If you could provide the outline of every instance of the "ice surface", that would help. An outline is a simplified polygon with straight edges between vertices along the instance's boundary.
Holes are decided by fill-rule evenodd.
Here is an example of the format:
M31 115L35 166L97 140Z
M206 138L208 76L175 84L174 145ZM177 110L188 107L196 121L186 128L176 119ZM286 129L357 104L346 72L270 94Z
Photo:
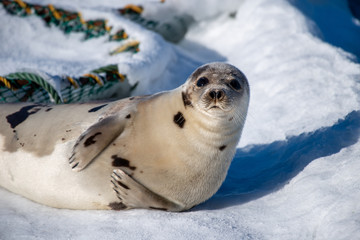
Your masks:
M171 213L145 210L117 211L75 211L54 209L39 205L0 188L0 239L351 239L360 239L360 66L355 58L359 56L359 27L352 18L344 1L287 1L283 0L207 1L166 1L170 8L192 14L197 21L192 27L185 39L177 46L166 42L158 35L114 15L111 9L124 6L125 2L111 0L101 1L67 1L61 1L61 6L83 11L84 18L106 17L113 26L123 26L133 38L141 42L139 54L122 54L111 58L106 54L115 45L100 39L83 42L80 35L74 34L65 36L55 28L47 29L37 17L21 18L7 15L0 7L0 22L5 23L0 29L0 75L15 71L20 67L35 68L54 74L64 73L81 74L87 71L116 61L134 82L139 81L139 87L134 94L145 94L178 87L197 66L210 61L226 61L240 68L248 77L251 87L251 100L248 118L240 144L224 184L213 198L185 213ZM145 0L145 4L150 6L147 14L157 13L157 3Z

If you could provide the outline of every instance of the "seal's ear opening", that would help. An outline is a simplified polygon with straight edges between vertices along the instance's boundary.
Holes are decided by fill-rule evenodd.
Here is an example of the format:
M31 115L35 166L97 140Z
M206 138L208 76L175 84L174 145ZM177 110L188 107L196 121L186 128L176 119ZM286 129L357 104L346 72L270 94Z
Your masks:
M83 133L80 136L74 145L71 157L69 159L69 163L73 170L78 172L84 169L93 160L109 145L113 142L115 138L119 136L123 132L125 125L126 120L117 116L111 116L101 120L95 124L91 126Z

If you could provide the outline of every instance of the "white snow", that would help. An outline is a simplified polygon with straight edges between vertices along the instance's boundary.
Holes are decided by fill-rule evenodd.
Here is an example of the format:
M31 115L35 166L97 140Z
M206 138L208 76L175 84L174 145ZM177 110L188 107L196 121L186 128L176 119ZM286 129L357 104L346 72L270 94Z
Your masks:
M133 94L146 94L178 87L197 66L210 61L226 61L240 68L247 76L251 86L251 100L248 117L240 144L226 180L216 195L206 202L185 213L172 213L145 210L117 211L79 211L55 209L39 205L0 188L0 239L337 239L360 239L360 66L356 59L360 59L360 27L352 17L344 1L287 0L203 1L167 1L163 4L148 0L143 2L147 16L173 8L179 13L188 12L197 20L182 42L177 45L166 42L158 35L114 14L110 9L124 6L128 2L111 0L101 1L59 1L45 1L62 7L81 11L85 19L105 17L116 28L124 27L132 38L140 41L140 52L136 54L126 53L111 57L107 54L118 44L108 42L103 38L81 41L82 34L71 34L66 36L58 29L45 27L42 21L35 17L22 18L9 15L0 7L0 70L0 76L24 68L38 69L53 74L69 73L75 76L108 64L118 63L120 70L127 74L132 82L141 82ZM236 16L229 16L236 11Z

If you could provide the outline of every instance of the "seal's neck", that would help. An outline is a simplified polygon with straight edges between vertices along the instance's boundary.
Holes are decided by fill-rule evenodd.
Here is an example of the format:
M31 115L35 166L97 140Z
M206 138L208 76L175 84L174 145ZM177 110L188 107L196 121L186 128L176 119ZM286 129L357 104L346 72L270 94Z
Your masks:
M233 121L228 121L233 116L221 118L217 117L215 118L201 112L194 110L193 115L194 116L193 122L189 123L189 128L191 127L193 131L198 132L204 142L208 142L210 144L226 144L230 142L235 142L237 143L240 137L242 129L241 127L242 125L241 123L237 123Z

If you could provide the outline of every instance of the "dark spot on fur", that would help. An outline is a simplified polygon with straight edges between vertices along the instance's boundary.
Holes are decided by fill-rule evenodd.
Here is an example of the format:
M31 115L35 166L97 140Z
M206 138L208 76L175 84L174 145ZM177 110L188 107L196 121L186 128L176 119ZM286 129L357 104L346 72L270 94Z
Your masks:
M119 181L116 182L122 187L126 189L130 189L128 186L123 183Z
M49 108L44 111L48 112L51 111L53 108Z
M111 202L108 206L113 210L123 210L127 208L128 207L121 202Z
M181 128L183 128L186 120L185 119L182 113L180 112L178 112L174 117L174 119L173 119L175 123L176 124Z
M98 132L86 139L85 143L84 141L84 146L87 147L97 142L93 139L98 135L100 135L103 133L99 132Z
M23 148L25 144L24 143L20 143L20 144Z
M140 173L143 173L143 171L140 171Z
M218 148L220 149L218 150L223 151L226 147L226 145L224 145Z
M134 97L130 97L129 100L134 100L136 98Z
M38 135L34 134L34 138L35 137Z
M114 146L116 146L116 143L111 144Z
M71 132L71 128L70 130L66 130L66 132Z
M166 211L169 209L164 208L150 207L152 206L148 207L151 209L158 210Z
M65 141L65 138L60 139L63 141Z
M88 111L89 112L95 112L108 105L109 104L103 104L105 105L101 105L93 108Z
M130 167L130 162L127 160L117 156L118 155L113 155L111 158L113 159L112 166L117 167L126 167L132 170L135 170L136 168L137 167L131 166Z
M41 109L39 108L35 108L40 106L42 105L30 105L28 106L22 107L19 111L9 115L6 117L9 124L10 124L11 128L14 128L23 122L31 115L36 113Z
M233 119L233 117L231 117L230 116L229 121L232 121Z
M131 114L128 114L126 117L126 119L130 119L131 118Z
M188 93L182 92L182 98L184 105L185 108L188 106L192 107L192 103L190 99L191 99L190 95Z

